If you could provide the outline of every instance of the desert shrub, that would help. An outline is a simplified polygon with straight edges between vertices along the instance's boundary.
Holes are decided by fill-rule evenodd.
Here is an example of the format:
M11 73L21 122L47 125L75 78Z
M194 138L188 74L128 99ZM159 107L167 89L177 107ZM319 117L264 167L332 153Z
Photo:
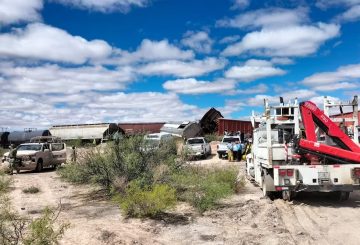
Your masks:
M38 187L32 186L30 187L29 187L25 189L23 189L23 193L30 194L34 194L40 192L40 189Z
M78 184L82 184L89 183L89 177L85 169L82 165L76 164L66 164L68 165L62 166L57 168L57 172L60 176L62 178L72 183Z
M158 214L175 205L176 201L175 189L174 189L167 185L161 184L156 184L151 187L143 187L139 181L132 181L128 186L124 195L122 196L118 196L117 199L123 212L128 216L135 217L152 217Z
M4 172L0 171L0 196L4 195L9 189L11 183L11 179L7 176L6 176Z
M172 179L172 186L176 188L179 199L191 203L200 213L210 209L214 208L219 200L237 192L241 188L237 179L237 169L208 169L196 167L187 167L180 172L174 175Z
M29 230L25 238L23 240L24 245L47 245L58 244L58 240L62 237L66 229L69 228L69 224L65 223L60 224L56 229L54 225L56 220L58 216L58 213L52 209L46 208L43 212L42 216L32 221L29 226Z
M58 171L60 176L74 183L94 183L99 184L109 191L116 189L116 179L121 178L123 182L128 183L133 180L137 180L141 182L144 187L146 185L151 186L154 182L154 173L158 170L158 166L165 165L172 169L178 168L179 163L176 159L176 142L170 141L163 145L158 149L146 149L146 147L143 136L134 136L136 137L125 138L119 141L109 142L106 148L95 148L88 151L82 155L81 164L66 165Z

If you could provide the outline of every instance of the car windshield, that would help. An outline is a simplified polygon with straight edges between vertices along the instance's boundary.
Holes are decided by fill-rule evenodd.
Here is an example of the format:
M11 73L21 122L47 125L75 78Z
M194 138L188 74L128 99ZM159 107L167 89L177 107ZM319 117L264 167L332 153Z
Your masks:
M234 142L239 141L239 139L235 137L233 138L227 137L229 138L224 138L223 141L225 143L230 143Z
M190 139L186 142L189 144L200 144L204 143L204 140L202 139Z
M40 151L41 149L41 145L21 145L16 149L19 151Z

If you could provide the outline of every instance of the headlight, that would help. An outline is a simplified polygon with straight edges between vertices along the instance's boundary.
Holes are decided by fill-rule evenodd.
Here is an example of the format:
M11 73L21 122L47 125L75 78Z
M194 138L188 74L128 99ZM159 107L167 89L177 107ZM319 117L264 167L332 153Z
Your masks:
M25 160L26 161L31 159L31 156L22 156L22 160Z

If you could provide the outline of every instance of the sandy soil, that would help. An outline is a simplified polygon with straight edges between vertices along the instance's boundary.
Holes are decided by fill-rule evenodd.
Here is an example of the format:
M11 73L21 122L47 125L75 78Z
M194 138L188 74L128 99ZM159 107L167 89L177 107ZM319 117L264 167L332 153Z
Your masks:
M61 201L62 209L58 221L71 222L71 227L66 232L60 244L357 244L360 239L360 234L357 230L360 224L360 193L353 193L348 201L341 203L334 200L328 195L300 195L297 200L289 203L281 200L272 201L263 197L259 188L248 182L242 192L223 201L217 210L207 212L202 216L196 213L189 205L182 203L174 210L156 220L126 219L121 213L117 206L110 201L98 191L88 186L75 186L61 181L54 171L46 171L39 173L25 172L14 176L14 182L11 196L14 208L19 212L36 218L45 206L56 207ZM243 163L230 163L214 156L206 160L194 161L192 164L226 166L233 165L243 169ZM36 194L26 194L21 191L30 186L38 186L41 191Z

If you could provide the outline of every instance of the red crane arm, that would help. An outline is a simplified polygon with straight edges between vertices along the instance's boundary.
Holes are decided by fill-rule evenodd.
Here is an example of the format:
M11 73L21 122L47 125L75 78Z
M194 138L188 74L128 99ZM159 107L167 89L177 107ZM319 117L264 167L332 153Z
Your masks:
M304 102L300 103L300 109L303 123L305 129L306 139L300 139L299 146L302 148L319 153L334 156L338 158L346 159L357 162L360 162L360 146L354 143L349 136L345 134L342 130L313 103L309 101ZM315 130L317 126L322 129L339 147L331 146L317 142L317 138Z

